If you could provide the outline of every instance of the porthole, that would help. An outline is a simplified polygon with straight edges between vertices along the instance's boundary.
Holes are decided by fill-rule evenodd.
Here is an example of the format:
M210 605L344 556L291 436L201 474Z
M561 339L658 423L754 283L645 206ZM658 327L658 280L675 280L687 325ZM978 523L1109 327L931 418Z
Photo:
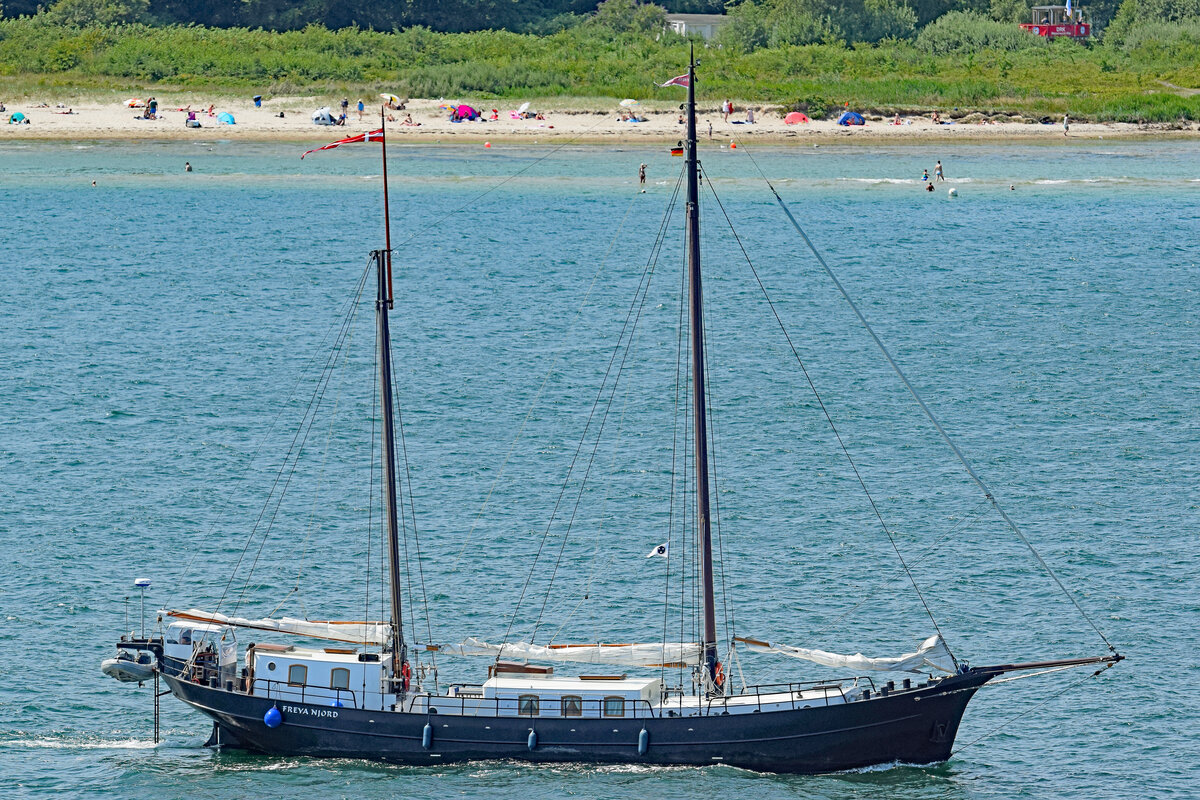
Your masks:
M267 670L270 671L274 671L276 668L276 663L272 661L267 663Z

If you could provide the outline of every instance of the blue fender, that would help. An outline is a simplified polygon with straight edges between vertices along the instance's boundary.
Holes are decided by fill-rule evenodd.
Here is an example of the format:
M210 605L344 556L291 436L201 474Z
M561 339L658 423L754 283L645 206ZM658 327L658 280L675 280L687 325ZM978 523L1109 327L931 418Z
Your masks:
M264 714L263 721L270 728L275 728L282 724L283 719L282 715L277 706L273 706Z
M422 747L427 750L431 748L433 739L433 726L428 722L423 728L422 739Z
M649 742L649 733L644 727L640 733L638 739L638 745L637 750L639 755L645 755L648 750Z
M527 746L530 751L536 750L537 742L537 735L536 730L530 729L529 734L527 740Z

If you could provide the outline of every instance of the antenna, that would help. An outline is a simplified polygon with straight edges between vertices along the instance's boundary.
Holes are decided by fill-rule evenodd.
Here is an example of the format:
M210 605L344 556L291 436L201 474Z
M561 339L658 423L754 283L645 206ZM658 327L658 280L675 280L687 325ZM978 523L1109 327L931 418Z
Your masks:
M139 578L134 581L134 587L140 590L141 626L141 638L145 640L145 631L144 600L145 592L151 585L151 580L147 578Z

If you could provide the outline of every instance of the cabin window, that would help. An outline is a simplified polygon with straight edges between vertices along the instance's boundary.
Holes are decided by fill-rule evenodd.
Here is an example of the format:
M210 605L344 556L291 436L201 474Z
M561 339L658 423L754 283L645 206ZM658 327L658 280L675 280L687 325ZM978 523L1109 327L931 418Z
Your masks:
M565 717L577 717L582 716L582 698L578 696L564 696L562 699L562 715Z
M287 684L301 686L306 685L307 671L307 667L304 665L294 664L289 666Z
M603 715L606 717L623 717L625 713L625 698L617 696L605 697L603 703Z
M331 670L330 687L333 689L342 689L349 690L350 673L349 669L343 668L335 668Z
M536 695L521 695L518 699L518 713L522 716L537 716L539 713L539 697Z

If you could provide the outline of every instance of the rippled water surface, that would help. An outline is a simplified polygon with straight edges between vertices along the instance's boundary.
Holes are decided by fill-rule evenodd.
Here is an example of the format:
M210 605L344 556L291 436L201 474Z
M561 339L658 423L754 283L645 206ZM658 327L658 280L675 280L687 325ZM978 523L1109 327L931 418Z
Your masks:
M1128 662L1089 681L1084 670L986 688L971 704L950 763L815 777L764 776L728 769L537 767L500 763L429 769L216 753L201 747L210 727L200 715L167 698L161 745L151 742L151 692L104 678L97 666L121 631L140 626L134 577L153 578L146 604L341 618L380 614L378 513L371 514L372 303L349 304L370 250L382 243L374 146L296 158L303 147L212 144L6 144L0 147L0 239L5 246L0 407L0 771L3 796L612 798L752 795L759 798L1190 798L1200 794L1196 718L1200 449L1200 147L1188 143L703 150L711 194L704 199L708 342L720 502L722 632L879 656L906 651L932 628L742 255L743 246L955 654L977 664L1103 653L1104 645L985 502L906 395L758 177L769 176L984 480ZM415 509L408 521L414 634L419 640L500 639L531 573L513 631L564 640L631 641L690 635L678 578L684 503L671 503L672 458L682 459L686 432L674 426L681 218L674 215L658 259L653 245L681 164L663 149L533 146L391 148L395 274L394 355ZM646 265L653 274L627 359L619 355L586 438L583 430ZM339 323L354 316L301 451L293 446ZM819 667L744 654L747 681L829 677ZM280 504L264 505L288 448L301 456ZM919 175L941 158L950 182L926 194ZM443 678L477 681L482 664L442 663ZM646 552L671 537L670 574ZM646 194L635 185L639 162L650 165Z

